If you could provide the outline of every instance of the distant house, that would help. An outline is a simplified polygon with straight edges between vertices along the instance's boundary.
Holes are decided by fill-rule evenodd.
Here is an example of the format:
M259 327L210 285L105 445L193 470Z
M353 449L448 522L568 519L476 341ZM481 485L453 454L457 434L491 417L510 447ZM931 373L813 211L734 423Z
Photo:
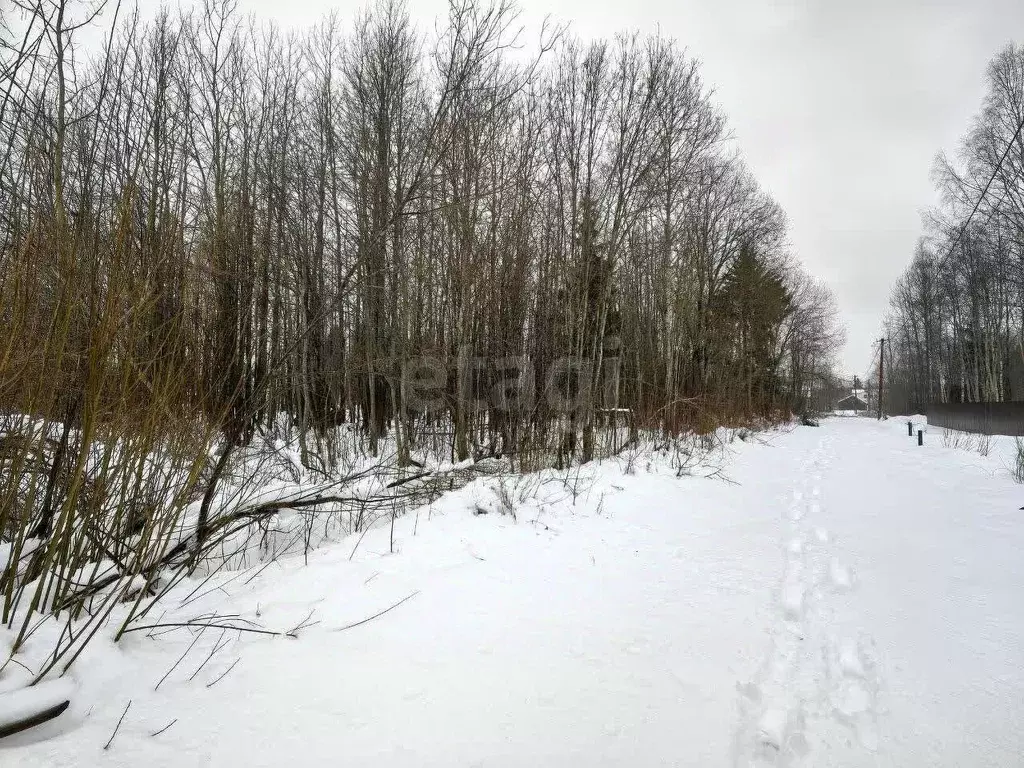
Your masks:
M849 395L836 403L835 409L836 411L859 412L866 411L868 407L867 403L854 393Z

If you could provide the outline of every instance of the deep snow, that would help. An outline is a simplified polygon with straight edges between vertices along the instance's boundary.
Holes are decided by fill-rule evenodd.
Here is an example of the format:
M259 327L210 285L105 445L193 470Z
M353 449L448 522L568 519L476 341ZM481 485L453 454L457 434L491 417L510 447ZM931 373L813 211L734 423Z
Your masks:
M1010 479L1008 442L997 442L988 456L948 446L932 431L919 449L903 422L850 418L731 443L723 459L726 478L675 477L658 456L640 458L629 475L621 462L510 481L480 480L397 522L395 555L386 528L299 557L182 586L168 602L163 623L217 614L216 624L246 619L268 629L297 629L298 638L256 636L217 628L130 633L118 646L99 639L75 666L73 706L55 722L0 743L0 764L23 766L365 765L406 766L732 765L905 766L1017 765L1024 754L1024 525L1020 487ZM0 680L0 691L20 685L18 669L9 667ZM501 513L500 497L514 501L515 516ZM386 614L345 629L394 605Z

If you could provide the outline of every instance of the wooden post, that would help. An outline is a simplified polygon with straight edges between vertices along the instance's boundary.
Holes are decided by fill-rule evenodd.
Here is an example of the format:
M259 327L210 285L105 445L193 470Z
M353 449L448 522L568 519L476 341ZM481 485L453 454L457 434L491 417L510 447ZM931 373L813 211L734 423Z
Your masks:
M878 398L878 420L882 420L883 410L884 372L885 348L885 341L884 337L880 341L879 373Z
M918 444L919 446L923 445L923 430L919 429L917 433L918 440Z
M908 436L913 436L913 425L911 421L907 421L908 431Z

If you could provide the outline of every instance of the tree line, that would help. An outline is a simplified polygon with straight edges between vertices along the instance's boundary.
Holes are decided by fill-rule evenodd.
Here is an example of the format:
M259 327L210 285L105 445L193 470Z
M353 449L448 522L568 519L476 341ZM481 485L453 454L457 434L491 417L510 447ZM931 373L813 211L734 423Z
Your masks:
M487 462L461 463L444 475L436 462L499 457L515 470L585 463L654 434L661 441L727 424L779 420L801 410L830 375L840 333L830 292L804 272L788 249L785 215L745 165L696 62L675 42L658 35L621 34L610 40L583 41L550 24L528 35L511 0L455 0L430 32L416 27L400 0L381 0L348 20L332 14L304 32L286 32L241 14L234 0L205 0L188 9L159 8L150 18L114 0L0 0L0 617L19 628L11 653L18 653L43 613L68 623L42 672L70 663L119 605L120 638L186 574L272 553L281 510L303 510L300 537L308 551L315 526L361 530L402 503L424 502ZM295 494L260 496L268 482L291 483Z
M581 460L594 457L594 433L605 413L628 409L635 423L676 433L733 419L774 418L800 408L811 386L828 371L837 336L829 291L803 273L787 249L785 215L744 166L695 60L670 39L632 34L588 43L550 26L528 39L511 2L458 0L433 34L416 28L399 0L382 0L346 22L332 14L304 33L288 33L241 15L234 0L207 0L192 11L162 9L151 19L100 3L19 0L7 14L0 126L0 310L6 332L0 342L0 409L44 417L79 431L129 423L153 433L212 429L229 445L243 445L284 415L312 454L339 423L352 423L372 454L389 438L406 461L426 435L445 428L453 458L548 443ZM544 397L520 398L502 408L487 393L510 382L533 393L587 382L588 393L561 422ZM410 359L440 361L439 402L431 409L413 408L406 385ZM86 56L79 41L86 27L109 22L102 50ZM564 358L574 361L560 379L549 373Z
M986 71L986 93L980 110L960 144L957 157L938 156L934 175L943 203L924 217L925 231L919 241L911 263L892 289L886 333L890 340L886 371L888 408L902 412L920 412L930 403L1024 400L1024 154L1024 46L1010 43L991 60Z

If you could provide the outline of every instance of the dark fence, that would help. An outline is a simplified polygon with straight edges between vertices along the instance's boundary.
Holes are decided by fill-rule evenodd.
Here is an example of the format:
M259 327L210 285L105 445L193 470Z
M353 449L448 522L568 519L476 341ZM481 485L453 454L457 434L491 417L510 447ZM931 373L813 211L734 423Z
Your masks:
M985 403L957 403L935 404L929 406L927 413L929 426L934 426L975 433L993 435L1024 436L1024 402L987 402Z

